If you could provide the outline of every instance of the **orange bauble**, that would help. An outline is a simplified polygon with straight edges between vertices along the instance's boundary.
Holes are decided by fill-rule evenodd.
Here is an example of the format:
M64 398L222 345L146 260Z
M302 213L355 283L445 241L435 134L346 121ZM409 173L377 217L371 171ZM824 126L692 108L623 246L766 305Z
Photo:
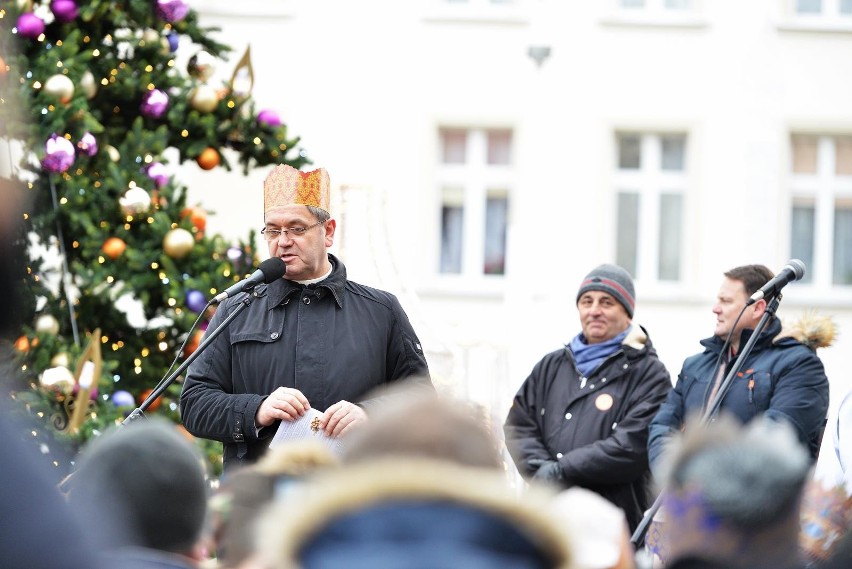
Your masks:
M211 147L208 147L204 150L203 150L196 160L200 167L205 170L211 170L220 164L220 156L217 150Z
M183 353L184 357L187 357L197 350L203 338L204 334L204 330L196 330L183 349Z
M21 336L15 341L14 345L15 349L21 352L28 352L30 348L30 344L29 339L25 336Z
M181 218L189 217L192 224L199 232L203 233L206 227L206 213L203 209L196 207L186 207L181 213Z
M115 237L111 237L106 240L102 246L102 250L110 259L114 260L121 256L126 251L126 244L122 239Z
M162 394L155 399L151 403L148 407L147 410L154 413L161 404L162 400ZM153 388L148 388L140 393L138 400L138 404L141 405L150 395L153 391Z

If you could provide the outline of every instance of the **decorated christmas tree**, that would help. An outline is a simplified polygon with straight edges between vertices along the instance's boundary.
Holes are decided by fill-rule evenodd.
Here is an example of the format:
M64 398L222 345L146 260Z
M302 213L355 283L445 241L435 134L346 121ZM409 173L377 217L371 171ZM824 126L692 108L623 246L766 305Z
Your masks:
M236 243L204 231L208 212L199 204L187 204L187 188L179 183L180 164L209 170L239 164L245 174L259 166L282 163L301 168L308 160L273 109L257 110L251 92L254 76L248 51L234 66L231 80L210 84L215 68L228 60L230 48L211 39L217 29L199 27L197 15L181 0L16 0L0 6L0 137L14 159L4 183L20 185L28 198L19 245L26 253L22 266L3 269L20 271L21 297L14 302L25 325L12 341L20 380L5 391L20 404L17 408L38 419L43 427L27 434L38 439L47 458L61 471L71 470L50 448L70 444L74 448L111 425L122 422L196 347L215 306L208 300L255 269L258 260L252 235ZM144 412L164 414L177 422L180 376ZM219 445L199 441L216 465Z

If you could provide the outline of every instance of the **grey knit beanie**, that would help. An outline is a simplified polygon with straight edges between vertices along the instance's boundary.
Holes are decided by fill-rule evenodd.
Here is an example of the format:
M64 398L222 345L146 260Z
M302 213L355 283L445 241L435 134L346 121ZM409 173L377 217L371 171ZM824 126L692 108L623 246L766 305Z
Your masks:
M584 279L581 284L576 299L576 303L585 292L594 290L605 292L611 295L623 305L628 315L632 319L634 313L635 299L634 284L631 276L624 268L611 264L602 264L591 271Z

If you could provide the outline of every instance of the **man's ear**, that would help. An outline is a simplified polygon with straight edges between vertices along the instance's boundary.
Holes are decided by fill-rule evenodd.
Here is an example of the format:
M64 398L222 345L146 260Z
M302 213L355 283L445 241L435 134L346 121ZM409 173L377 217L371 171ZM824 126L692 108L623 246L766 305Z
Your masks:
M765 299L760 299L751 306L753 319L756 321L760 319L766 311L767 303Z

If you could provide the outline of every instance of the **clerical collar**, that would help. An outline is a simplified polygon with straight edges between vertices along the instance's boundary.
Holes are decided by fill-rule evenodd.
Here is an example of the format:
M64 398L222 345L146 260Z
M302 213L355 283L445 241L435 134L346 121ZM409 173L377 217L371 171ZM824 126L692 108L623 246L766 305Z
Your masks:
M308 285L317 283L322 281L326 279L331 273L333 269L332 265L329 270L321 277L307 280L300 280L294 281L299 284L304 285Z

